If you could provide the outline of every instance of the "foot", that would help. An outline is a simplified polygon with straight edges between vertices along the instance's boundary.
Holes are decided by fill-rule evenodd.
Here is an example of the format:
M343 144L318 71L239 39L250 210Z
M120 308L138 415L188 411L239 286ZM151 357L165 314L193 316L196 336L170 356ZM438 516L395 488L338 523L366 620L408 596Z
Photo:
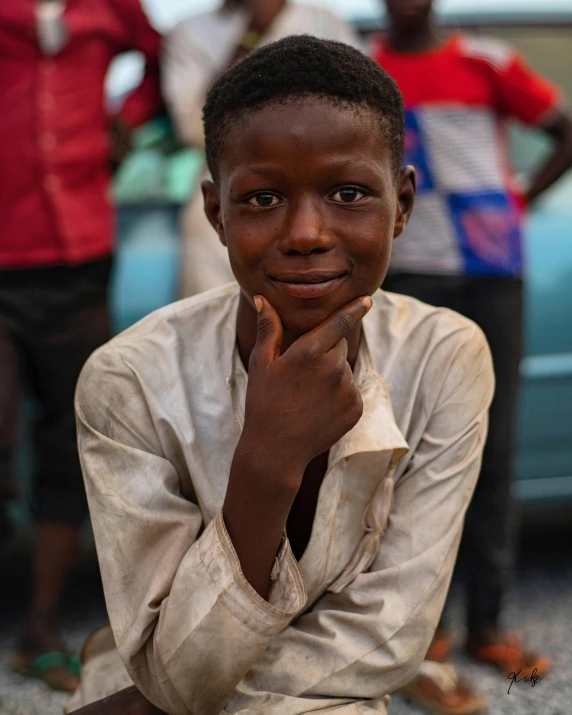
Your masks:
M448 632L444 630L438 630L435 634L424 660L435 661L440 663L444 663L449 660L451 649L451 640Z
M443 663L431 660L424 660L414 680L399 691L405 698L431 713L439 715L471 715L482 712L487 706L487 700L473 692L469 686L460 679L454 666L449 663Z
M50 627L40 621L36 621L28 627L26 634L17 652L12 659L13 668L24 676L37 678L42 680L54 689L69 692L75 691L80 684L80 680L75 661Z
M524 647L519 635L502 633L494 631L485 631L481 633L469 636L466 645L466 649L469 655L477 661L491 665L507 676L513 673L519 673L523 677L530 677L534 674L542 677L550 670L551 661L549 656L534 651Z

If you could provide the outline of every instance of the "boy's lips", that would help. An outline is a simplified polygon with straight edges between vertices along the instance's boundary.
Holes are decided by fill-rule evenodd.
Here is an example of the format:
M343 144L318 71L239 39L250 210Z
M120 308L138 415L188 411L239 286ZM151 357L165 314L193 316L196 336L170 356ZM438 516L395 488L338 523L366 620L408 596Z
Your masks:
M336 290L345 279L349 275L347 271L323 271L312 270L308 271L286 272L277 275L268 276L272 282L280 291L297 298L315 298L324 296Z

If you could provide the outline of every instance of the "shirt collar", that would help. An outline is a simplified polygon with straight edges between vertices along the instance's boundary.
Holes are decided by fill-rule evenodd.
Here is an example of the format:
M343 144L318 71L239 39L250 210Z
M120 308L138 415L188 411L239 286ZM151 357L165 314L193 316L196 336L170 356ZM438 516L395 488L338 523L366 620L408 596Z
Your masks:
M400 457L408 451L409 447L395 421L389 392L386 383L376 368L370 350L370 336L364 319L361 340L354 372L354 379L362 397L363 405L363 414L357 425L339 440L331 449L330 464L358 453L372 453L393 451L395 457Z

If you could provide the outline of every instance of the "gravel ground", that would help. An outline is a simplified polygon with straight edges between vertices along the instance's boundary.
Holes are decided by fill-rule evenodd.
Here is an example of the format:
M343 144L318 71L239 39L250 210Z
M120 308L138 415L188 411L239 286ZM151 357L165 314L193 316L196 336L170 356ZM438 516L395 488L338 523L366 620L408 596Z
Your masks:
M486 667L474 665L458 653L455 658L464 679L489 698L489 715L572 715L572 563L569 548L571 529L558 530L544 527L527 532L520 549L520 564L515 586L506 610L505 619L509 628L521 630L528 644L549 652L554 662L550 673L534 687L524 682L514 684L508 694L510 682ZM13 555L2 561L3 573L10 573L14 587L8 597L4 586L2 599L3 607L0 616L0 715L60 715L67 696L54 693L40 683L25 679L10 671L9 661L22 619L27 585L23 573L24 558L15 559ZM70 586L64 610L68 615L62 627L68 644L77 652L86 636L105 622L105 610L94 563L87 557ZM389 715L422 715L423 711L395 696L389 708ZM455 589L455 621L460 623L462 614L459 590ZM455 638L462 643L462 631L460 627Z

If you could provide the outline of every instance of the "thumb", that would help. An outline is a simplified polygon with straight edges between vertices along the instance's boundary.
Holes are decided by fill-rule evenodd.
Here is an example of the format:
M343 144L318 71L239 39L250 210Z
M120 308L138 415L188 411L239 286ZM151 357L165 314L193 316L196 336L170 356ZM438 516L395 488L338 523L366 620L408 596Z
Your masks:
M250 360L254 360L255 364L265 367L278 358L280 353L283 335L283 327L279 315L269 301L260 295L255 295L254 302L258 313L257 332L257 336L255 345Z

